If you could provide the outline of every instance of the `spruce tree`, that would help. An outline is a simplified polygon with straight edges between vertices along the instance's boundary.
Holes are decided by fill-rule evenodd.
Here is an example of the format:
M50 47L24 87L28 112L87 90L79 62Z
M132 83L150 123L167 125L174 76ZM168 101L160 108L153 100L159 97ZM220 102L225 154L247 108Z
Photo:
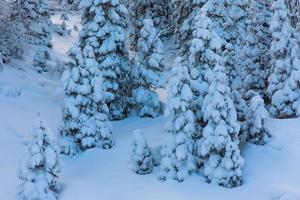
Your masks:
M247 127L248 133L247 131L246 141L248 141L252 143L261 145L265 144L267 136L269 136L268 130L267 130L266 126L266 122L269 118L269 116L268 112L265 107L264 100L258 95L252 98L248 106L248 109L246 117L247 119Z
M259 93L265 100L267 96L266 90L267 86L268 78L270 74L270 64L269 66L270 57L268 53L271 45L271 33L269 29L271 18L271 0L252 0L249 9L251 22L248 28L247 44L244 49L245 63L244 77L245 77L244 83L245 91L253 90Z
M50 14L48 10L48 8L44 0L23 0L20 4L20 14L25 26L26 30L26 32L25 32L28 37L30 42L34 44L47 46L48 47L52 47L52 45L51 38L52 40L51 29L52 23L50 18Z
M243 49L246 45L246 39L248 34L247 29L250 23L248 12L249 0L224 0L224 2L217 0L219 8L215 10L213 8L212 13L216 14L220 12L220 19L216 19L218 28L217 28L219 36L227 43L224 48L222 55L224 59L224 66L227 71L227 75L229 80L229 86L232 90L236 90L240 91L242 88L242 78L243 70L245 65L244 60L242 55ZM214 22L216 17L212 17Z
M63 118L63 122L61 130L61 145L62 153L70 155L75 155L80 151L88 148L97 147L108 149L114 145L114 140L112 135L111 126L108 117L108 108L106 102L107 93L104 89L103 82L102 73L97 64L93 50L88 43L83 43L82 49L73 47L70 51L71 60L68 65L68 69L64 72L62 80L65 92L65 98L62 112Z
M180 36L181 34L181 30L180 30L184 22L188 17L190 13L192 10L193 5L191 1L189 0L171 0L169 5L170 9L171 12L170 17L172 23L171 27L173 31L174 29L174 34L175 38L180 40L180 41L177 41L178 44L182 44L183 41L181 41Z
M199 132L197 137L201 136L201 129L205 124L203 120L203 114L201 110L204 98L207 93L208 88L211 77L205 75L206 69L211 71L216 63L220 62L221 57L221 53L224 42L219 36L215 30L214 31L213 22L207 15L208 13L204 4L203 7L195 6L192 12L189 17L184 23L183 27L187 27L181 30L187 29L187 33L191 31L191 38L188 40L186 48L189 50L183 58L188 59L182 63L188 66L191 77L191 87L193 94L192 109L196 116L198 124Z
M227 78L225 69L217 64L213 71L213 79L209 87L208 93L204 100L202 110L204 114L204 119L207 123L203 131L203 136L199 142L200 143L197 154L203 156L204 162L204 174L209 182L212 182L229 188L241 185L242 183L242 169L244 161L240 154L240 151L238 147L238 134L240 127L237 121L237 114L230 96L230 90L227 84Z
M33 200L36 199L54 200L57 199L57 193L59 188L58 181L60 169L58 157L59 157L59 148L57 144L53 134L46 125L44 121L39 118L37 118L35 122L35 126L33 131L33 138L30 144L28 149L29 153L18 171L18 175L21 182L19 187L18 196L19 199Z
M46 50L48 49L43 48L39 48L36 52L33 58L33 65L35 68L39 73L48 71L47 62L50 58L50 55L48 51Z
M0 8L0 33L1 31L0 38L0 62L7 63L13 58L17 58L18 59L22 58L24 51L25 38L24 35L25 29L23 25L22 19L19 14L19 2L15 1L1 1Z
M79 8L83 9L84 12L82 18L83 28L80 34L80 42L82 47L87 42L92 49L95 55L95 61L99 64L99 69L102 73L104 83L103 85L106 92L105 98L109 108L109 116L111 120L116 120L125 118L127 116L129 107L130 85L130 68L128 60L128 54L125 43L125 34L127 10L126 7L117 0L102 0L98 1L94 0L85 0L80 2Z
M272 19L270 27L270 31L272 32L272 42L270 50L271 58L271 63L272 73L269 80L268 92L272 100L271 105L270 112L273 116L281 118L286 118L298 116L300 115L299 92L300 87L298 83L300 79L300 55L299 44L295 35L295 30L291 25L288 17L287 8L285 4L284 0L275 0L272 6L272 9L274 13Z
M181 182L189 175L195 171L196 167L196 161L193 152L193 143L194 145L193 137L196 133L195 118L194 114L191 109L192 93L189 83L190 79L187 68L182 66L181 58L176 58L175 65L172 71L172 78L168 90L169 99L165 113L168 119L166 126L168 132L170 136L165 142L161 151L162 158L161 163L160 179L165 180L170 179L174 179Z
M237 118L238 122L240 125L239 139L243 141L245 140L244 136L247 131L248 133L246 120L247 110L247 104L245 100L242 96L240 92L236 90L235 90L231 92L231 98L232 100L237 113Z
M165 87L166 79L163 74L164 68L162 50L162 43L151 19L145 19L141 30L140 37L138 41L138 66L137 70L136 79L137 88L133 90L133 94L134 104L137 107L139 116L144 117L148 116L151 117L156 117L162 114L163 108L163 104L160 102L158 94L154 90Z
M160 35L165 36L171 34L170 28L169 17L170 19L169 12L170 14L168 3L169 0L129 0L125 2L129 10L130 22L132 26L130 28L130 48L133 52L137 52L137 43L140 36L140 32L143 26L144 19L152 18L154 25L160 33Z
M152 172L154 164L152 153L144 136L143 135L141 130L135 130L133 137L132 153L131 156L132 170L136 173L142 175L148 174Z
M143 1L135 0L128 0L126 3L129 13L129 17L130 23L128 24L131 24L129 35L130 45L130 50L134 51L132 52L137 52L137 44L138 40L140 37L140 31L143 25L143 20L150 16L149 12L148 14L149 10L148 8L150 7L151 0L141 0Z
M300 1L298 0L288 0L290 1L285 1L287 2L287 6L289 10L289 15L291 22L292 26L298 30L300 30Z

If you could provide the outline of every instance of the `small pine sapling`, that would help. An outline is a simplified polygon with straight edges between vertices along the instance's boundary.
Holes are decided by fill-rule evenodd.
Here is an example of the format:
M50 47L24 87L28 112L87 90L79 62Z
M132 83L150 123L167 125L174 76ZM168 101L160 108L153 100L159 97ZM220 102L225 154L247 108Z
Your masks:
M59 148L54 138L53 134L46 125L44 121L39 118L37 118L35 122L34 133L32 141L29 146L28 153L29 153L18 171L18 176L21 182L18 193L18 197L23 200L38 200L36 199L45 200L56 200L59 187L58 180L58 176L60 171L59 160Z
M135 130L133 136L132 152L131 156L132 170L136 173L142 175L148 174L152 172L154 164L152 153L144 136L143 135L141 130Z

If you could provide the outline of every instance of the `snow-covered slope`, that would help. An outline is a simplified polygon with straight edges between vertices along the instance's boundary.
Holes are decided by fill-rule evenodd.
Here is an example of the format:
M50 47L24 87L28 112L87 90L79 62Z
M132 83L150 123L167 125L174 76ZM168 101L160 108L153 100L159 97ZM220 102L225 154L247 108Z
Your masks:
M151 147L162 144L164 135L164 126L165 120L163 116L155 119L143 119L132 117L122 121L113 122L116 145L112 150L95 149L89 150L73 158L61 156L62 171L60 179L62 186L60 200L97 200L101 199L110 200L199 200L242 200L300 200L300 175L299 171L300 161L300 119L286 120L278 120L272 119L267 123L272 136L265 146L257 146L246 143L243 147L242 154L245 159L244 176L244 184L238 188L228 189L206 183L202 175L195 174L182 183L173 181L161 182L157 179L159 169L155 168L153 174L141 176L132 172L129 160L132 140L132 134L135 129L142 129ZM14 61L11 66L5 66L4 70L0 72L0 200L14 200L18 184L16 172L19 164L26 152L26 145L30 138L33 120L39 113L53 131L57 133L60 122L60 109L63 97L60 87L59 79L48 74L38 74L31 68L30 52L24 61ZM54 50L53 54L60 55L64 53L76 38L60 38L56 34L54 40Z

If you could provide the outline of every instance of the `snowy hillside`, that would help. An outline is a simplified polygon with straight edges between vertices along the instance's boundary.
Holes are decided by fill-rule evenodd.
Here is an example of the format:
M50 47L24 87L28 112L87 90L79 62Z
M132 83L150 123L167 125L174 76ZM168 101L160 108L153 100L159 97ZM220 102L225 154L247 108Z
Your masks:
M268 0L203 0L199 1L181 0L58 0L44 1L26 0L22 1L6 0L0 3L0 200L215 200L300 200L300 1Z
M202 176L195 174L182 183L174 181L162 182L158 180L158 170L156 166L153 174L141 176L132 172L129 158L131 149L133 131L141 128L151 147L162 145L162 139L165 135L164 130L165 117L161 117L155 119L132 117L121 121L113 122L113 130L116 140L116 146L110 150L92 149L72 158L61 156L62 173L60 179L62 189L59 195L61 200L80 200L84 199L93 200L103 199L112 200L126 199L135 200L164 200L168 199L179 200L220 199L235 200L300 200L300 175L299 171L300 159L300 119L282 120L272 119L268 121L268 128L272 136L264 147L248 144L242 145L242 154L246 163L244 170L244 185L233 189L226 189L213 184L207 184ZM1 161L0 170L0 199L11 200L15 199L18 182L16 171L22 158L26 153L26 146L30 139L32 127L32 121L39 113L46 120L53 131L57 133L61 120L61 108L63 96L59 78L47 74L39 74L34 71L29 62L23 61L16 61L6 67L0 74L0 108L1 112L0 119L0 157ZM71 37L63 38L55 34L53 39L54 45L53 54L60 55L66 52L75 39ZM67 23L79 23L76 15ZM28 50L28 60L30 60L30 50Z
M153 119L143 119L132 117L122 121L113 123L117 145L111 150L92 149L73 158L61 156L62 170L61 179L62 185L61 200L78 200L87 199L91 200L104 199L116 200L121 199L140 199L151 200L155 199L196 200L200 198L205 199L255 199L263 200L267 199L296 200L300 199L300 176L299 172L300 158L299 152L300 148L300 119L286 120L270 120L268 126L273 136L267 145L261 147L248 144L243 147L242 153L247 164L244 170L244 185L234 189L225 189L216 185L207 184L202 176L194 175L181 184L174 181L160 182L158 178L158 168L151 175L139 176L132 172L129 158L132 139L132 134L135 129L142 129L151 147L162 144L164 117ZM1 159L0 182L1 187L0 194L0 199L13 200L18 183L16 171L20 161L26 152L26 144L29 140L32 128L32 119L36 117L38 112L47 121L51 129L57 131L60 120L60 108L62 97L59 91L59 80L43 77L29 69L24 72L13 67L8 67L0 74L1 80L1 118L0 131L1 135L0 154Z

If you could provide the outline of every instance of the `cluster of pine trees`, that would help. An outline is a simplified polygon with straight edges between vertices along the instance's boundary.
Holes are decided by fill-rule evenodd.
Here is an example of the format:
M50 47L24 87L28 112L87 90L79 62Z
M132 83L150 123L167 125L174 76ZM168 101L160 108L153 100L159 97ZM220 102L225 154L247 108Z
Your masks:
M207 181L231 188L243 184L242 171L244 160L241 155L239 145L242 140L260 145L265 144L268 133L265 124L269 116L267 109L273 117L282 118L298 117L300 113L300 61L299 10L299 1L269 0L165 0L126 1L110 0L81 0L78 5L82 13L82 29L79 35L79 41L69 52L70 60L62 77L65 96L62 112L62 123L59 143L61 152L68 155L75 155L84 150L95 147L110 149L115 144L110 121L123 119L134 113L142 117L158 117L164 110L167 119L166 130L168 137L162 146L159 177L163 180L174 179L181 182L201 168ZM55 199L57 187L57 173L56 160L58 152L56 144L49 139L44 123L40 121L37 127L37 133L30 148L30 154L34 159L29 158L19 175L22 182L20 195L25 199L36 199L38 195L51 195L43 199ZM27 0L18 5L24 12L19 13L27 20L24 25L29 41L48 47L52 47L48 11L41 5L42 1ZM134 171L139 174L151 173L154 163L152 152L141 132L137 131L134 136L132 159ZM165 69L162 37L172 37L177 41L178 55L171 70L171 78L168 84L164 73ZM156 90L167 86L169 98L165 106L160 100ZM45 188L34 188L37 179ZM6 56L1 48L0 57ZM26 188L33 188L28 194Z
M165 110L167 121L166 128L169 135L161 150L162 161L160 165L161 171L160 176L161 180L174 179L180 181L202 168L207 181L227 187L234 187L242 184L242 168L245 162L240 153L239 143L245 141L260 145L264 145L269 134L266 128L266 121L269 117L268 108L271 115L278 118L299 117L299 94L300 57L298 23L297 10L294 6L300 2L287 2L283 0L268 1L228 0L174 1L170 2L168 10L172 10L169 23L175 24L166 24L168 30L172 30L178 46L179 54L172 69L172 76L169 82L168 91L169 98ZM149 16L138 15L143 19ZM141 34L134 36L140 38ZM142 26L137 24L137 29Z

